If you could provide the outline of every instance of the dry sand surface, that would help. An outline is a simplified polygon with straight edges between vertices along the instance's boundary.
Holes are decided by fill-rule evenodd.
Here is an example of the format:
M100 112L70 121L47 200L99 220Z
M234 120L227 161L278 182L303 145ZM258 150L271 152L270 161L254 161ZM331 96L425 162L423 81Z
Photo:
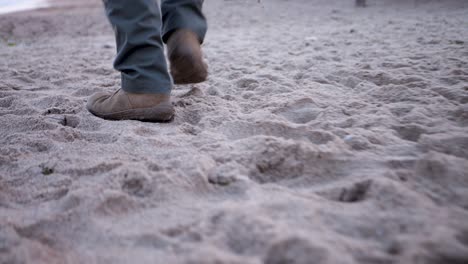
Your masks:
M468 1L389 1L371 2L368 8L354 8L351 0L223 0L206 1L205 10L210 22L210 31L203 49L210 66L210 79L205 84L175 87L174 94L177 116L172 123L158 124L133 121L111 122L92 116L83 106L93 92L119 89L119 75L112 68L115 44L100 2L87 0L60 7L0 16L0 263L237 263L296 264L317 263L400 263L465 264L468 259Z

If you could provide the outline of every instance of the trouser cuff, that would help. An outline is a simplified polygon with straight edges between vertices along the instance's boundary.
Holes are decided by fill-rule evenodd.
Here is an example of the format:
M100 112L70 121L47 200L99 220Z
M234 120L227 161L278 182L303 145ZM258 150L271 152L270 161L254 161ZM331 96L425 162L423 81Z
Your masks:
M165 44L173 32L179 29L187 29L192 31L199 37L200 43L203 43L207 30L207 23L205 18L200 9L195 9L191 7L187 6L179 6L176 11L170 13L163 17L163 40Z
M170 81L165 81L163 77L161 80L148 80L140 78L132 78L122 75L122 88L125 92L143 94L171 94L172 82Z

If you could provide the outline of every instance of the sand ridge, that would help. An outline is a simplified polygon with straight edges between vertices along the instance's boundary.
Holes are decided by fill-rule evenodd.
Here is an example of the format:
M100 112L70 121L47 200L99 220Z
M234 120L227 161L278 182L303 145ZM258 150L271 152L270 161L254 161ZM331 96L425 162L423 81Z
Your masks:
M111 65L115 50L113 34L105 19L101 4L93 1L81 1L62 7L0 16L0 263L385 263L468 263L468 48L468 8L463 1L371 2L369 8L355 9L351 2L312 0L279 1L227 0L206 2L205 10L211 26L203 49L210 68L210 79L201 85L178 86L174 88L175 121L167 124L144 123L135 121L111 122L94 117L83 108L92 92L118 89L120 78Z

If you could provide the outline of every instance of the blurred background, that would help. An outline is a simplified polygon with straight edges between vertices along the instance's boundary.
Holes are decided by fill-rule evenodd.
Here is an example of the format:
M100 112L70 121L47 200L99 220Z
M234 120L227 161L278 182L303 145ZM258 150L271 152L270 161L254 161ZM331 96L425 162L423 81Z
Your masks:
M30 9L47 6L47 1L45 0L0 0L0 14L5 13L13 12Z

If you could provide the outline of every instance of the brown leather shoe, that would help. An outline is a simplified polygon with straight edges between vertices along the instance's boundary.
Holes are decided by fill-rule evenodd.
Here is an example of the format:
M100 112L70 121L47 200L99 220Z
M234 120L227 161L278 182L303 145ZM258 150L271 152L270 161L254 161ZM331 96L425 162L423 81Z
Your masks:
M93 114L104 119L113 120L136 120L158 122L165 122L171 120L174 114L174 110L170 100L170 95L158 94L140 94L128 93L120 89L114 93L106 93L102 92L93 94L89 99L87 105L87 109Z
M196 34L189 30L183 29L179 29L172 34L167 42L168 56L170 63L171 74L175 84L180 84L199 83L205 81L208 75L207 64L203 61L203 57L199 38Z

